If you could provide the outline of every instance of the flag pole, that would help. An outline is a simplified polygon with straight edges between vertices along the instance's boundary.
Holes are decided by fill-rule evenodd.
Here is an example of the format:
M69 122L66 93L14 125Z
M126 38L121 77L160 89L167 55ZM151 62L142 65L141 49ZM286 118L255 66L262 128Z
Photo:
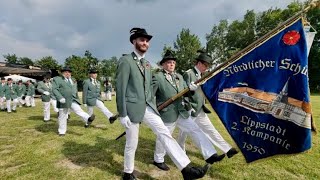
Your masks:
M197 85L201 85L205 83L205 82L220 72L226 67L232 64L253 50L261 45L265 42L270 39L277 34L300 19L304 13L308 12L311 8L320 7L320 1L318 0L316 1L312 1L307 7L300 11L296 14L282 23L272 30L243 49L231 57L229 59L212 70L208 72L198 80L194 82ZM190 91L190 89L186 88L174 96L170 98L166 101L157 107L158 111L162 111L161 110L169 105L177 99L181 97ZM117 140L119 139L126 134L125 132L124 132L115 139Z

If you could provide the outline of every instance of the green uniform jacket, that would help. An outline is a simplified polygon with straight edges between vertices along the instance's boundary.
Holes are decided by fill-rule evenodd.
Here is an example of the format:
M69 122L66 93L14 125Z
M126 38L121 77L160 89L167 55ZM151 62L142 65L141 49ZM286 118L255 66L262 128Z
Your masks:
M72 78L73 84L69 84L65 79L65 78L61 76L57 76L53 78L52 89L53 93L57 100L57 108L71 108L72 101L73 102L77 102L80 106L81 104L79 100L78 95L77 85L76 81ZM64 98L66 99L66 103L60 103L60 101L63 97Z
M26 92L26 86L23 84L19 85L18 83L17 88L17 96L20 97L24 96Z
M41 98L43 102L50 102L51 99L55 99L55 98L53 94L52 88L52 84L51 83L48 85L46 85L46 83L42 81L40 81L37 86L37 90L40 94L41 92ZM42 94L46 91L50 93L49 95Z
M210 111L207 107L206 108L204 103L205 101L205 97L202 91L201 87L199 87L192 96L191 94L188 99L192 107L196 112L191 114L194 117L196 117L200 112L202 108L205 113L210 113ZM183 76L184 79L188 86L191 82L194 82L198 80L198 77L201 75L198 75L196 69L193 68L186 71Z
M138 123L142 121L145 113L146 107L148 104L159 116L159 112L157 111L155 103L153 101L153 94L151 81L152 77L151 68L150 63L144 60L143 64L141 65L136 55L132 52L131 54L125 55L120 58L117 65L116 78L116 98L117 108L120 117L128 116L133 123Z
M159 72L154 75L152 80L153 88L154 93L156 98L156 103L158 107L160 105L184 89L188 87L187 86L183 78L180 74L175 73L175 78L174 76L172 83L166 74L167 73L163 70L163 71ZM184 118L188 118L189 117L189 113L188 112L182 104L183 98L181 97L165 108L160 111L160 115L164 123L172 123L176 121L177 120L179 115L180 115Z
M91 77L90 79L86 79L83 83L83 97L82 95L83 104L87 104L89 106L94 106L96 105L96 101L97 99L102 101L101 99L101 95L100 82L96 80L97 85L93 85Z
M12 99L16 99L17 97L17 86L15 84L11 84L11 86L7 85L5 87L5 96L7 100Z
M34 85L30 83L27 88L27 93L26 94L27 96L31 96L35 95L35 86Z
M106 85L105 90L105 92L109 92L107 91L112 92L112 84L111 83L108 85Z
M6 82L3 86L2 83L0 83L0 97L4 97L5 95L5 90Z

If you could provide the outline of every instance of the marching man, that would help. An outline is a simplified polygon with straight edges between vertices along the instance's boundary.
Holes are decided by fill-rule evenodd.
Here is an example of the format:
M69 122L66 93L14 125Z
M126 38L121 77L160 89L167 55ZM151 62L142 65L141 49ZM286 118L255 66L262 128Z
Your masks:
M7 85L5 87L5 96L6 100L7 110L8 113L15 112L16 112L17 102L18 104L17 95L17 87L16 85L12 83L12 79L10 78L8 78L7 81ZM11 102L13 103L12 110L11 112Z
M44 117L43 121L47 123L50 119L50 103L54 109L54 110L57 114L59 111L57 107L57 102L55 97L52 92L52 83L50 82L51 78L50 74L46 74L48 75L45 75L43 81L40 81L38 84L37 89L40 94L41 92L41 97L43 104L43 109Z
M225 155L218 155L207 136L203 133L197 124L193 121L188 112L185 108L183 102L183 97L180 97L171 104L160 111L160 115L165 125L169 130L171 134L172 134L176 126L191 135L193 141L201 152L203 156L207 163L212 164L223 159ZM175 73L176 59L172 52L168 50L165 54L163 58L160 62L160 64L163 68L162 70L154 75L152 80L153 88L156 97L156 101L158 106L160 105L186 88L188 88L181 74ZM169 167L165 164L164 159L166 152L158 137L156 143L156 147L154 155L154 165L163 170L169 170ZM189 84L189 89L192 91L197 89L197 85L193 84Z
M85 80L83 84L83 94L82 98L84 106L87 106L88 113L90 116L93 115L94 110L94 106L98 107L105 116L109 119L113 115L105 106L101 98L101 94L100 83L97 79L97 70L95 69L90 69L89 74L90 78Z
M231 147L231 145L227 143L213 125L206 113L211 113L209 109L205 105L205 97L202 92L201 88L198 88L193 95L188 97L190 103L192 107L191 111L191 115L196 123L201 129L205 133L210 137L211 142L225 153L229 159L230 158L239 152L236 149ZM201 51L198 57L196 58L195 67L186 71L183 77L188 85L200 79L203 74L210 66L213 60L210 55L206 53ZM180 131L178 141L182 148L184 148L187 135L186 132Z
M17 90L17 98L19 107L23 107L21 106L25 104L25 102L23 99L23 95L24 96L26 91L26 87L23 83L22 80L20 80L18 81Z
M110 83L107 79L105 82L105 91L106 99L107 101L111 101L112 99L112 86L111 81Z
M0 105L1 111L4 111L5 109L5 105L4 105L5 103L4 102L6 101L5 92L6 81L4 77L1 77L0 92Z
M27 91L25 100L26 104L27 107L31 107L29 106L35 107L35 102L34 98L35 94L35 88L32 82L30 81L32 80L27 80Z
M208 169L207 165L201 168L192 166L189 158L172 136L170 132L161 119L153 98L153 92L151 83L152 79L151 67L149 62L145 60L145 54L149 47L149 42L152 36L147 33L145 29L141 28L132 28L130 31L130 41L134 47L134 51L130 54L122 56L118 62L116 74L116 101L120 119L120 123L126 128L126 143L124 151L124 169L123 180L131 180L136 179L133 173L134 169L135 153L138 145L139 127L140 122L145 123L156 134L162 145L174 163L179 169L185 179L195 179L203 177L206 173Z
M59 136L64 136L67 130L67 120L69 112L69 110L71 110L81 117L85 123L85 127L87 127L91 124L95 117L94 115L90 115L83 111L80 106L81 104L78 97L77 83L76 82L71 76L72 70L68 67L64 67L61 71L62 75L61 76L57 76L53 78L52 91L57 100L57 107L59 110L59 114L58 118L59 126L58 130Z

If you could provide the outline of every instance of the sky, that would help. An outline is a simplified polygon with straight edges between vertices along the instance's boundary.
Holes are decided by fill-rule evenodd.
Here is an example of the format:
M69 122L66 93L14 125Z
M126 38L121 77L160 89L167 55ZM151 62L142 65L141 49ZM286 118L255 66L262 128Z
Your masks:
M67 57L73 55L83 56L85 51L88 50L96 57L100 59L107 59L113 56L119 57L123 54L132 52L133 47L129 40L129 32L132 27L141 27L146 29L149 34L153 35L146 58L153 63L157 62L161 59L161 55L164 45L173 46L173 43L183 28L189 28L191 32L199 37L203 45L205 44L205 35L211 32L213 25L218 24L220 20L225 19L232 21L242 19L247 10L255 10L255 12L261 12L273 7L284 8L295 0L196 0L86 0L0 0L0 61L4 61L3 55L10 54L15 54L19 57L28 57L34 60L39 59L45 56L52 56L62 65Z

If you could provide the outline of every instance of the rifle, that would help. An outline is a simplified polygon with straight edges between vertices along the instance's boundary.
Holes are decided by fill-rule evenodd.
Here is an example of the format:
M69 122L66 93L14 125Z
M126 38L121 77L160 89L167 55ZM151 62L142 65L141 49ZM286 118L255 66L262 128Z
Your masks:
M275 28L243 49L232 56L226 61L219 65L215 68L208 72L201 78L195 82L194 83L199 86L200 85L204 84L207 80L211 78L223 70L227 67L235 62L256 48L261 45L279 32L286 28L291 24L295 22L300 18L309 10L316 7L320 8L320 1L318 0L317 1L313 1L305 8L290 18L285 21ZM160 111L185 94L191 90L187 88L170 98L162 104L157 107L158 111ZM124 132L115 139L117 140L119 139L126 134L126 132Z

